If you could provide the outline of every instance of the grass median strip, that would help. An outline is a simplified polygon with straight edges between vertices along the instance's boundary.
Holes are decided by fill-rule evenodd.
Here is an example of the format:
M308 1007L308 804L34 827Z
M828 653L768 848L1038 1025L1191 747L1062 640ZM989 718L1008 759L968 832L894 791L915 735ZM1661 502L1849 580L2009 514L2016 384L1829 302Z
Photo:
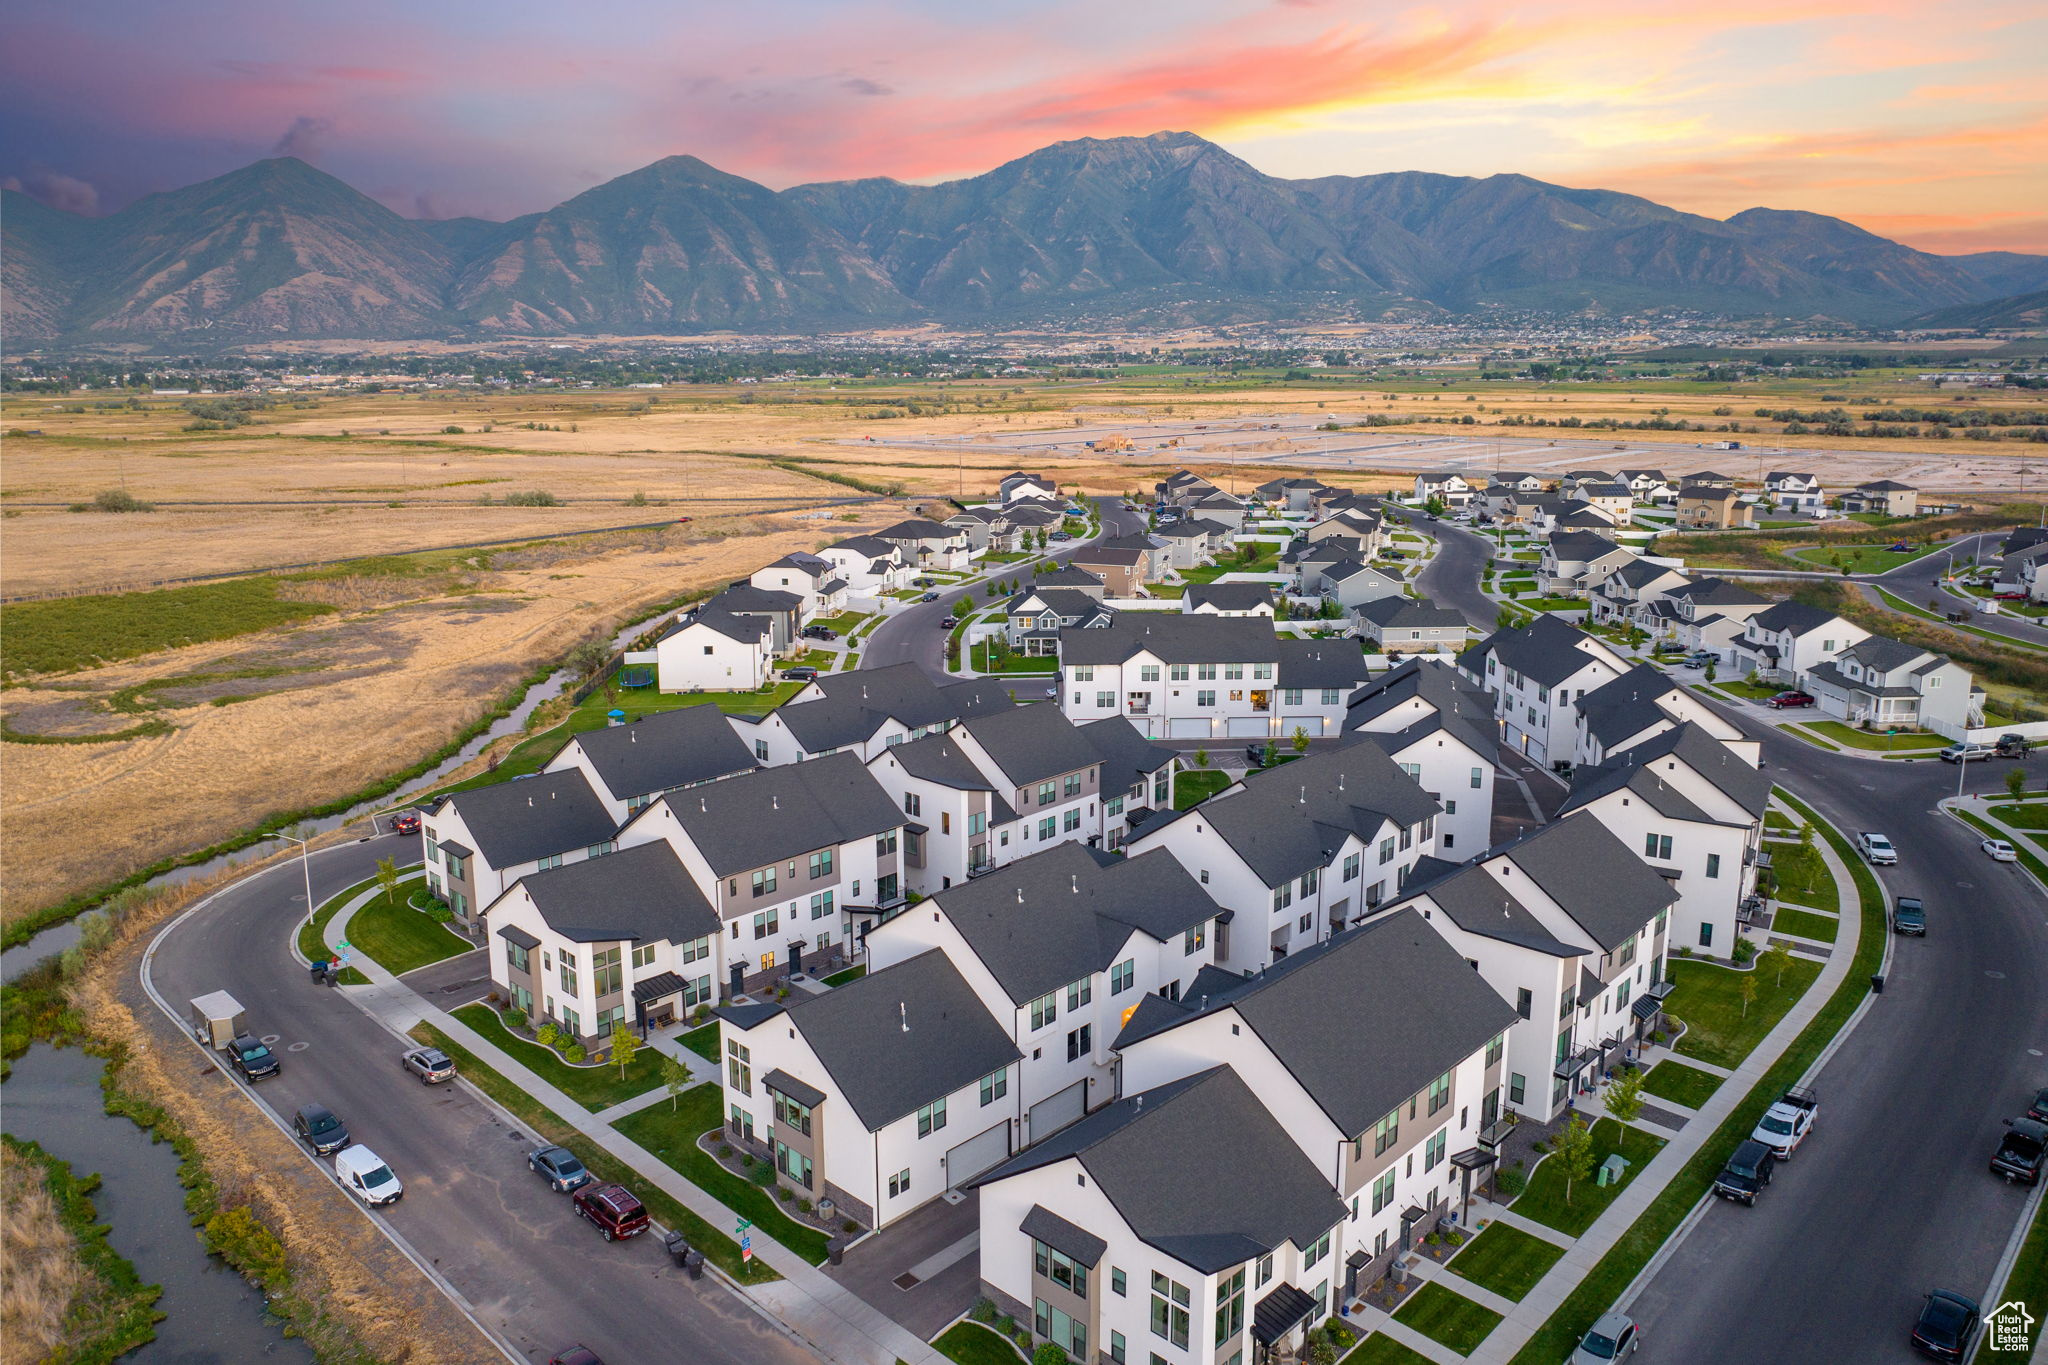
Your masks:
M665 1227L682 1233L691 1246L702 1251L709 1261L743 1284L766 1284L782 1277L758 1259L743 1263L737 1243L675 1199L640 1179L625 1163L610 1155L519 1087L434 1026L423 1022L409 1031L414 1041L439 1047L457 1062L460 1076L534 1130L535 1146L551 1143L572 1148L597 1180L625 1184L638 1196L654 1218Z
M1423 1355L1382 1333L1372 1333L1342 1359L1341 1365L1435 1365L1431 1358Z
M1802 804L1780 791L1781 799L1803 818L1812 821L1850 867L1862 915L1861 936L1848 974L1816 1016L1613 1247L1580 1282L1548 1320L1512 1358L1511 1365L1554 1365L1566 1358L1600 1312L1608 1309L1707 1191L1730 1150L1751 1131L1769 1104L1796 1082L1854 1012L1882 958L1885 935L1885 902L1874 876L1858 862L1846 839Z
M1174 809L1188 809L1224 789L1231 781L1227 774L1217 770L1198 769L1179 773L1174 780Z
M619 1066L572 1066L551 1049L513 1034L491 1006L477 1002L452 1011L455 1016L528 1069L593 1112L642 1094L660 1084L656 1050L642 1047L621 1078Z
M2012 843L2020 863L2044 886L2048 886L2048 865L2026 848L2023 842L2014 842L2006 832L1966 811L1956 811L1963 820L1988 837L2004 840Z
M1394 1314L1395 1320L1462 1355L1470 1355L1503 1319L1500 1314L1458 1294L1437 1281L1428 1281L1416 1290Z
M1674 1050L1716 1066L1733 1069L1740 1063L1816 979L1823 965L1807 959L1793 959L1782 972L1758 970L1740 971L1711 963L1682 959L1671 962L1668 969L1677 986L1667 1002L1666 1012L1689 1026ZM1744 981L1755 981L1755 999L1744 1000Z
M297 941L300 953L309 961L328 958L332 954L325 941L325 926L341 908L356 896L376 886L374 877L351 886L325 902L315 913L310 921L300 925ZM344 969L339 979L343 985L368 985L368 978L354 967Z
M1775 882L1777 899L1808 907L1835 911L1839 904L1839 893L1834 879L1817 848L1805 844L1791 843L1774 846L1771 850L1771 874Z
M1453 1274L1511 1300L1520 1301L1564 1253L1564 1247L1503 1222L1494 1222L1457 1253L1447 1267Z
M347 932L350 944L386 970L398 975L473 950L475 946L423 911L412 909L408 901L413 894L424 894L422 882L402 882L395 895L380 893L352 914Z
M1723 1078L1673 1060L1667 1060L1652 1068L1645 1078L1643 1088L1646 1093L1675 1102L1687 1108L1698 1110L1720 1086Z
M1791 907L1781 907L1774 915L1771 926L1772 932L1786 934L1801 938L1830 943L1835 941L1839 927L1836 917Z

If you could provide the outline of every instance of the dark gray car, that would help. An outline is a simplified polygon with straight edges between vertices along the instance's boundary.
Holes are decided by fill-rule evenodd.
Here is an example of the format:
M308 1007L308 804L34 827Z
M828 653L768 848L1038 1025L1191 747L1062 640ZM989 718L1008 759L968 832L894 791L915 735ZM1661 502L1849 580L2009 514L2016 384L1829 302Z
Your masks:
M295 1111L292 1121L294 1133L318 1155L328 1155L348 1145L351 1139L347 1128L337 1116L323 1105L307 1104Z

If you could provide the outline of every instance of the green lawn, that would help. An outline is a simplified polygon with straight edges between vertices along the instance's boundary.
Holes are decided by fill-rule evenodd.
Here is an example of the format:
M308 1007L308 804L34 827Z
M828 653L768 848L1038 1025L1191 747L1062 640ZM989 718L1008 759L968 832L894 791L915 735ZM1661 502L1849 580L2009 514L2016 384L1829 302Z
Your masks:
M2003 804L1990 807L1988 812L1993 818L2015 828L2026 830L2048 830L2048 803L2030 803L2026 804Z
M1459 1251L1447 1266L1453 1273L1509 1299L1520 1301L1564 1253L1563 1247L1503 1222L1495 1222Z
M222 639L332 613L337 608L322 603L281 599L278 594L285 581L269 574L152 591L79 596L18 603L0 608L0 671L19 673L68 671L184 645Z
M1772 864L1771 871L1776 883L1778 900L1834 911L1839 907L1838 888L1818 848L1795 843L1779 843L1770 849Z
M988 641L981 641L971 646L969 664L977 672L987 674L1020 675L1050 675L1058 670L1058 661L1055 656L1032 656L1014 653L998 661L993 659Z
M1666 1144L1664 1140L1636 1127L1626 1127L1607 1117L1593 1124L1594 1173L1572 1184L1569 1203L1566 1199L1566 1181L1558 1161L1546 1159L1536 1166L1524 1193L1513 1201L1514 1212L1576 1237L1584 1233L1626 1185L1632 1181ZM1596 1184L1598 1167L1607 1157L1618 1152L1630 1163L1621 1180L1604 1188Z
M415 879L401 883L394 898L380 894L357 910L348 923L347 938L354 947L388 971L398 975L471 950L476 946L427 914L411 908L407 902L415 893L426 899L423 882Z
M681 1035L679 1039L683 1046L700 1056L714 1063L720 1062L720 1031L718 1022L714 1021Z
M327 958L332 954L325 941L325 927L339 909L350 900L375 886L377 881L373 877L351 886L322 904L309 922L302 922L298 931L298 945L301 955L309 961ZM354 967L348 967L340 976L341 985L368 985L368 978Z
M1940 735L1916 731L1888 735L1881 732L1866 732L1835 720L1805 722L1802 726L1837 743L1861 749L1893 752L1937 750L1950 742Z
M758 1259L743 1263L737 1243L726 1230L715 1227L660 1189L644 1183L627 1165L598 1147L523 1090L431 1024L419 1023L409 1033L414 1042L436 1046L456 1061L462 1079L490 1097L532 1129L539 1141L571 1147L599 1181L624 1183L633 1190L663 1227L682 1232L692 1247L703 1251L707 1259L743 1283L758 1284L780 1280L780 1275Z
M1236 553L1226 553L1218 563L1180 570L1181 578L1188 583L1210 583L1227 574L1239 573L1268 574L1278 572L1279 546L1262 546L1258 554L1250 560L1243 559Z
M769 1236L816 1265L826 1260L828 1235L789 1217L773 1191L730 1171L696 1145L698 1136L720 1127L723 1121L722 1086L705 1083L682 1093L673 1109L668 1102L658 1103L620 1119L613 1128L656 1155L691 1182L755 1224Z
M652 1047L643 1047L625 1071L623 1080L618 1066L571 1066L552 1050L513 1034L489 1005L477 1002L455 1010L452 1014L544 1080L595 1112L659 1086L658 1053Z
M1770 809L1765 812L1764 822L1767 829L1794 832L1799 828L1798 823L1793 820L1782 812L1775 809Z
M1783 689L1767 684L1754 684L1741 680L1734 681L1719 681L1711 686L1736 698L1760 701L1769 699Z
M1828 943L1835 942L1839 927L1836 916L1819 914L1796 908L1780 908L1773 918L1772 931Z
M1795 958L1785 970L1781 986L1773 974L1743 972L1696 960L1673 960L1667 968L1677 987L1666 1003L1667 1013L1686 1022L1689 1027L1675 1048L1678 1052L1724 1068L1736 1068L1820 973L1822 963ZM1753 975L1757 986L1756 999L1745 1006L1740 994L1740 982Z
M1232 779L1222 772L1210 769L1196 769L1177 773L1174 780L1174 809L1188 809L1227 787Z
M1651 1069L1645 1077L1643 1087L1645 1093L1672 1101L1689 1109L1699 1109L1722 1084L1722 1078L1674 1060L1666 1060Z
M1879 546L1842 545L1786 551L1787 557L1824 569L1836 568L1838 559L1846 564L1851 574L1884 573L1905 563L1920 559L1930 552L1924 546L1909 552L1894 552Z
M1433 1361L1383 1333L1373 1333L1360 1342L1353 1350L1342 1358L1340 1365L1434 1365Z
M1429 1281L1421 1285L1395 1312L1394 1319L1442 1344L1461 1355L1469 1355L1501 1321L1501 1315L1445 1287L1440 1281Z
M1018 1365L1026 1358L1016 1348L991 1329L971 1321L960 1321L931 1343L943 1356L962 1365Z
M1538 611L1561 611L1586 610L1589 606L1588 600L1582 597L1564 596L1544 596L1522 600L1520 604Z
M861 978L865 975L866 967L864 964L843 970L825 978L823 984L829 987L836 987Z

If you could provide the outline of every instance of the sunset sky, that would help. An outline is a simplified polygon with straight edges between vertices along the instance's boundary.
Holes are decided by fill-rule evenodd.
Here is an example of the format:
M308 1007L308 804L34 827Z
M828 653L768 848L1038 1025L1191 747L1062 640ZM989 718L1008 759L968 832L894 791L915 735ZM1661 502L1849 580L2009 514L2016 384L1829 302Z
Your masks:
M1571 0L1409 6L1338 0L976 0L748 0L607 0L539 5L519 0L358 0L340 5L214 0L15 0L0 60L0 177L62 207L96 213L275 154L295 153L409 215L506 217L539 209L668 154L687 153L772 186L872 175L931 181L976 173L1055 140L1187 129L1218 142L1268 173L1293 177L1417 170L1469 175L1517 172L1566 184L1618 189L1719 218L1756 205L1827 212L1931 251L2048 250L2048 7L2035 0L1940 5L1902 0L1735 0L1721 4Z

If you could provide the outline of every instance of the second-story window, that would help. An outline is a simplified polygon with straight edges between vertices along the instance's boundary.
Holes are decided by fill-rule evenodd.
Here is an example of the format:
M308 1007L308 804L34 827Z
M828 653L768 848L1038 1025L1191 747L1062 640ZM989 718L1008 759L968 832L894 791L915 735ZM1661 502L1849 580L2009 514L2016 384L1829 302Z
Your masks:
M769 868L753 872L751 879L753 897L758 898L774 893L777 885L775 869Z
M621 951L617 946L593 951L593 984L595 994L601 997L621 990Z
M815 880L832 877L834 870L834 852L828 849L810 854L808 860L808 871L811 879Z

